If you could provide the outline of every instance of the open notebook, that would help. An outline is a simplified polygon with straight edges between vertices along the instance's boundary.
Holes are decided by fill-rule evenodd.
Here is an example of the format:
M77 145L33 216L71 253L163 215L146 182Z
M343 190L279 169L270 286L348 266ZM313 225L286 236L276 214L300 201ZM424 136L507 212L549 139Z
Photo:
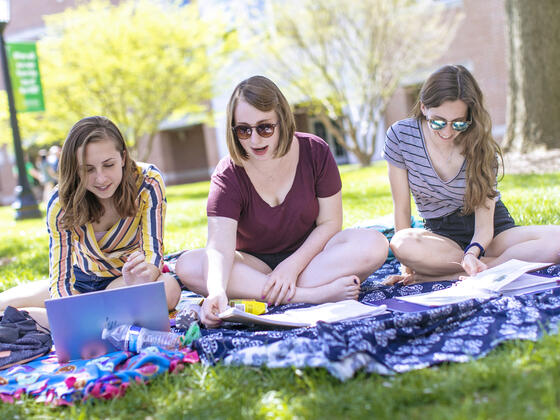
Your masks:
M432 292L395 298L400 301L430 307L456 303L474 298L488 298L503 295L520 295L549 289L560 285L560 277L548 277L526 274L529 271L536 270L551 265L551 263L533 263L512 259L502 264L484 271L459 282L448 288Z
M360 303L354 300L345 300L334 303L327 303L306 308L288 310L280 314L273 314L255 315L244 312L234 307L230 308L219 314L220 318L225 321L236 322L273 327L294 328L312 326L320 321L327 322L333 322L368 317L386 313L386 308L383 306L372 306Z

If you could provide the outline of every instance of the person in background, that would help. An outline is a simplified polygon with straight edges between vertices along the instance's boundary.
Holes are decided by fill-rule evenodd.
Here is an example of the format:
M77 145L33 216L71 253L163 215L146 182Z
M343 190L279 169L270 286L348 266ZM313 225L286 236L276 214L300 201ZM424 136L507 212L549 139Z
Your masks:
M51 194L56 183L56 179L53 174L52 168L48 162L48 151L45 149L40 149L38 153L38 161L37 168L40 173L42 186L43 186L43 192L42 194L43 202L47 202L50 195Z
M413 110L413 117L396 122L387 131L384 156L388 163L388 170L394 206L395 234L389 246L402 264L402 274L390 277L386 283L402 282L407 284L416 282L455 279L465 274L470 276L511 259L518 259L533 262L560 263L560 226L517 226L502 201L496 184L501 150L493 138L490 115L484 106L482 91L474 77L465 67L458 65L447 65L434 72L423 85L418 101ZM419 213L425 220L425 230L411 228L411 191Z

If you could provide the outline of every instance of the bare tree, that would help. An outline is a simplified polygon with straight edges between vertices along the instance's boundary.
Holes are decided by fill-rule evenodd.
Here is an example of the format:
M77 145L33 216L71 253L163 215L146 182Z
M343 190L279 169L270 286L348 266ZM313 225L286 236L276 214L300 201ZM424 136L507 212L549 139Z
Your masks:
M268 37L267 50L272 58L266 70L276 74L303 104L309 107L333 134L339 144L348 151L354 154L363 166L369 165L375 152L375 141L379 124L390 99L403 77L431 63L446 51L463 15L455 8L451 10L432 1L415 0L288 0L276 2L273 11L274 23Z
M541 0L537 2L522 0L506 0L507 25L509 38L509 81L507 113L508 118L506 135L504 141L504 149L520 152L526 152L538 145L548 148L560 148L560 78L558 74L560 67L560 0Z

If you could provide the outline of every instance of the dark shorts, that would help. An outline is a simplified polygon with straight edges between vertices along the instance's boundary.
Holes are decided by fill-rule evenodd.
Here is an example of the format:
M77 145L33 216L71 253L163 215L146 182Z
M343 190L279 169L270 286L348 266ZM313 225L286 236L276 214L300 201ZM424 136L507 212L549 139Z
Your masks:
M426 219L423 226L429 231L448 238L455 242L463 249L470 244L474 233L475 220L474 213L469 215L460 215L460 209L450 214L439 218ZM494 237L504 231L517 226L504 204L500 201L496 202L494 214Z
M109 277L111 278L102 277L92 274L84 273L79 267L75 266L73 268L75 280L73 287L80 293L85 293L97 291L106 289L107 286L118 277Z
M293 252L282 252L270 254L264 254L244 251L242 251L246 253L254 256L266 264L273 270L283 261L287 258L293 254Z

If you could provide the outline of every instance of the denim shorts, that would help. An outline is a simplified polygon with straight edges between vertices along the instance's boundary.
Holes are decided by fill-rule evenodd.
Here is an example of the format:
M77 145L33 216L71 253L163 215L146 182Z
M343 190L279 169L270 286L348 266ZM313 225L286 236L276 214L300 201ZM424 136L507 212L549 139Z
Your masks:
M254 256L266 264L273 270L283 261L287 258L293 254L293 252L283 252L268 254L257 253L245 251L242 251L246 253Z
M452 240L458 244L463 249L471 243L474 234L475 218L474 213L467 215L461 215L461 209L458 210L448 215L437 218L426 219L424 223L426 229L431 232L443 236ZM500 200L495 204L494 219L494 237L504 231L517 226L504 204Z
M75 281L73 286L75 290L81 293L85 293L97 291L106 289L106 287L118 277L101 277L94 274L84 273L78 266L73 266Z

